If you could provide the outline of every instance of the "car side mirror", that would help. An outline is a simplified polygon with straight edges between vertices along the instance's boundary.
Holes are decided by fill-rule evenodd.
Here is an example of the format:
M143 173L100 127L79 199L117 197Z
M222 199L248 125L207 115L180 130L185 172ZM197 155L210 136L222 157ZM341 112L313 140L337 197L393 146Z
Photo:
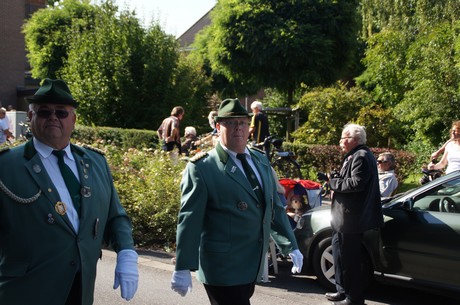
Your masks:
M405 200L402 204L402 206L403 210L410 211L412 211L414 205L414 201L413 198L409 198Z

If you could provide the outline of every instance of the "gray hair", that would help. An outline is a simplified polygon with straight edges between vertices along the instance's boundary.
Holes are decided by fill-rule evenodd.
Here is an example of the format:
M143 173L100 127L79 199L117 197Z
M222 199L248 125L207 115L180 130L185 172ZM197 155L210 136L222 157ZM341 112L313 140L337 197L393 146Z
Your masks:
M390 169L395 169L395 158L393 154L389 152L384 152L380 154L379 153L379 157L383 157L385 160L390 162Z
M261 112L263 109L263 107L261 102L259 101L256 101L252 102L250 108L251 106L251 110L252 109L258 108Z
M344 130L343 131L348 133L351 137L355 138L358 140L358 144L362 144L362 145L366 144L367 140L366 131L365 132L365 127L360 125L356 124L349 123L344 126Z
M187 126L185 129L185 136L191 135L196 136L196 130L195 128L191 126Z

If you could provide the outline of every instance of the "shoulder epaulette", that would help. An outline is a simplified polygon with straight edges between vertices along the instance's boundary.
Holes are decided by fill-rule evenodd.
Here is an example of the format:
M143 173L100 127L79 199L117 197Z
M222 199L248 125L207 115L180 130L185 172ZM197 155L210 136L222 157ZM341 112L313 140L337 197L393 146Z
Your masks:
M198 153L194 155L194 156L189 159L189 161L194 163L208 155L208 153L206 152L198 152Z
M105 155L105 152L102 150L91 146L86 144L82 144L81 146L87 149L98 153L102 155Z
M262 150L258 148L254 147L250 147L248 148L254 151L258 152L262 154L264 154L266 153Z
M0 147L0 154L4 153L5 152L10 150L10 147L6 146L2 146L4 147Z

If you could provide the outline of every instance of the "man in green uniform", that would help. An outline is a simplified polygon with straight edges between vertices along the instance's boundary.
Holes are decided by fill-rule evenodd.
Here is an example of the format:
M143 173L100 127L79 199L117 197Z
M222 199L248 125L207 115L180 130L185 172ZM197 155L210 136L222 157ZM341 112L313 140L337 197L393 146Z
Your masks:
M294 264L292 273L301 272L303 257L299 250L285 211L276 192L276 186L269 161L262 152L246 148L249 134L249 115L237 99L227 99L222 102L216 118L216 127L219 132L219 144L207 154L196 155L188 164L182 178L181 187L182 195L177 230L176 264L170 287L184 297L191 288L191 271L197 271L197 277L204 285L211 304L227 305L249 305L257 281L260 281L269 240L271 235L284 255L289 254Z
M134 250L131 223L119 200L107 162L102 154L91 149L71 144L70 139L76 120L75 108L79 105L72 96L66 84L61 80L45 79L42 85L32 97L28 98L29 106L28 116L34 137L28 142L0 153L0 304L31 305L65 304L70 305L88 305L93 304L97 260L101 258L101 249L104 242L117 252L117 262L115 273L114 289L120 287L122 297L128 301L135 295L138 283L137 254Z

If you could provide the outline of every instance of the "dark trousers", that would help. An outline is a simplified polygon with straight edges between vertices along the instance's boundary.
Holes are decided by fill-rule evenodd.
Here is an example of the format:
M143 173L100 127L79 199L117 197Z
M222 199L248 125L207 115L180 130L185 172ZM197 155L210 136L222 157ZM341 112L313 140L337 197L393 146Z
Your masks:
M167 143L163 141L162 144L162 150L165 151L172 151L176 145L180 153L181 149L180 144L179 144L176 142L169 142Z
M81 284L82 280L80 271L75 276L71 290L69 294L66 302L65 305L81 305L82 301L82 288Z
M337 292L346 294L347 298L354 303L359 304L364 304L363 286L363 282L361 266L361 244L363 235L362 233L348 234L337 232L333 232L332 239L332 247L335 270L335 279Z
M249 284L233 286L215 286L203 284L207 294L211 305L250 305L250 299L254 293L255 287L255 283L251 283Z

